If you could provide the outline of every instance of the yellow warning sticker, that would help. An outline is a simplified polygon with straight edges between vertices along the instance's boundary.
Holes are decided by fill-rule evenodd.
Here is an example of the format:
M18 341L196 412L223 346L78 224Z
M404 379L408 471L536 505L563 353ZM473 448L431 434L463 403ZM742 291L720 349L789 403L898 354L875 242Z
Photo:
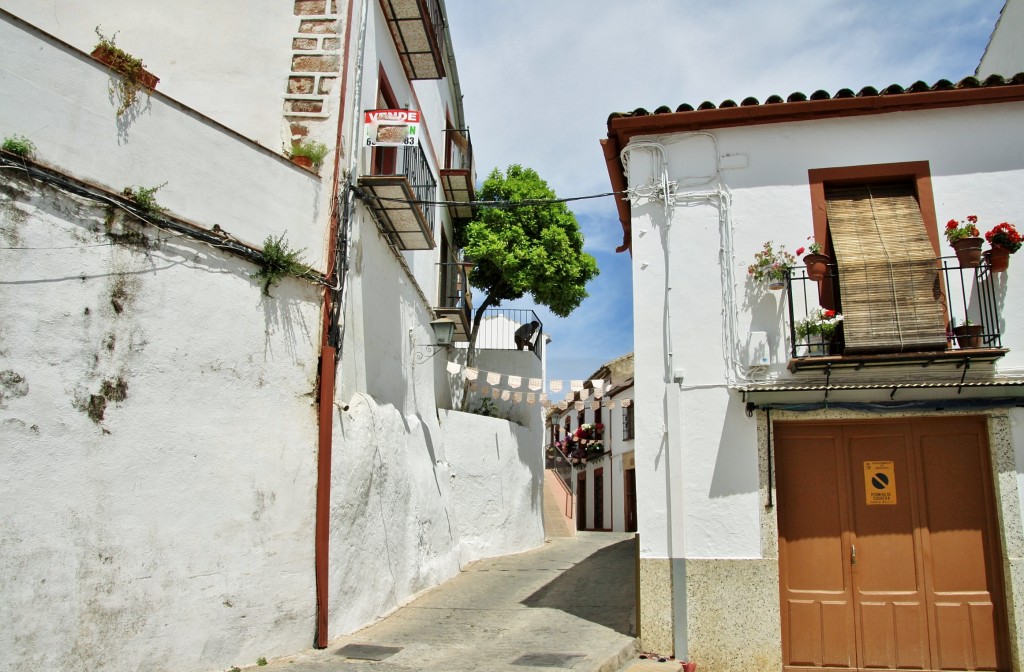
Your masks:
M864 461L864 470L866 501L866 505L897 505L896 485L893 461Z

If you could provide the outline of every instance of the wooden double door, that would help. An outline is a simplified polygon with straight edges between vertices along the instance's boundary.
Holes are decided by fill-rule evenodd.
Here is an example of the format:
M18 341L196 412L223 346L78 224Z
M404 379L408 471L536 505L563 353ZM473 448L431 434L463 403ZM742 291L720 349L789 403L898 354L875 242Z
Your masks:
M774 424L774 436L779 533L780 585L784 669L792 670L1009 670L1008 633L1002 577L1001 557L985 420L978 417L947 417L878 422L779 422Z

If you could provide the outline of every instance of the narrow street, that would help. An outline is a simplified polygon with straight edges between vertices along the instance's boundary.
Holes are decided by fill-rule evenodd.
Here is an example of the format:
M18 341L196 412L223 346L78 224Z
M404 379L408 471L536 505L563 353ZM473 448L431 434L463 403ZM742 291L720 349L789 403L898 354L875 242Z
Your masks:
M451 580L427 592L379 622L335 641L326 649L273 660L258 670L298 672L359 671L398 672L409 670L447 672L470 671L511 671L572 669L576 672L615 672L635 654L635 548L632 534L581 532L575 537L554 539L534 551L475 562Z

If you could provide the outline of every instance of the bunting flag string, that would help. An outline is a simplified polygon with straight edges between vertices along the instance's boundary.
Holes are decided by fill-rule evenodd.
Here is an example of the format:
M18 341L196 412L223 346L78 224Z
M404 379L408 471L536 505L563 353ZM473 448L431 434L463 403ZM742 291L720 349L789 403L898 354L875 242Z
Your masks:
M517 375L499 373L462 365L457 362L447 362L446 369L449 374L460 375L467 383L467 389L478 392L483 396L518 403L539 404L546 409L557 408L561 410L574 409L581 411L589 407L595 410L602 408L628 407L632 404L631 400L616 401L604 396L611 390L626 381L619 378L609 380L599 379L547 380L548 390L552 393L566 392L564 401L554 401L544 390L544 378L525 377ZM499 387L504 381L509 389Z

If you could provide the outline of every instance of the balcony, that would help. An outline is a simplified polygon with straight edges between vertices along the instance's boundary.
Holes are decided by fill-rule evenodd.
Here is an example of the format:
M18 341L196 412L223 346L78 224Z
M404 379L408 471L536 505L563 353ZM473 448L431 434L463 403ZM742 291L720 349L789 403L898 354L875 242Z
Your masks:
M454 341L459 342L468 342L472 321L472 308L471 295L468 283L466 265L456 262L438 263L440 268L439 289L439 305L435 307L435 312L439 317L451 319L455 324L455 330Z
M924 282L918 283L937 311L939 320L930 331L919 328L915 335L920 345L893 346L889 332L877 334L877 341L872 343L871 330L864 330L864 315L860 319L860 344L854 347L847 343L846 320L840 322L830 339L800 328L820 308L843 314L843 300L837 268L833 263L821 281L811 280L803 267L793 268L787 283L789 314L790 371L847 368L857 370L868 367L917 365L923 367L946 363L966 372L972 362L992 362L1007 354L1001 343L1001 321L995 276L986 262L975 268L960 267L954 257L938 259L934 271L930 266L904 272L923 273ZM878 300L893 302L896 317L909 314L914 307L907 305L907 297L884 296ZM959 338L954 332L953 325L963 325L968 321L976 325L975 339ZM903 338L898 324L885 324L896 330L898 339ZM901 278L895 275L893 287ZM860 306L872 305L862 300ZM905 271L893 268L894 274Z
M469 204L475 199L472 153L472 145L468 129L454 129L450 128L445 130L447 159L445 168L441 172L441 181L446 200L451 203L447 206L452 220L468 220L473 218L473 207Z
M388 238L399 250L424 250L433 249L435 245L433 236L436 183L421 145L407 147L379 149L383 157L379 164L384 168L378 168L374 174L361 176L359 180L359 195L370 207Z
M515 341L515 332L522 326L530 323L535 320L541 322L533 310L525 309L507 309L494 308L485 310L477 336L476 347L480 349L507 350L516 350ZM543 361L543 352L545 337L542 323L534 337L534 354Z
M438 79L446 76L443 63L444 35L444 17L438 0L380 0L381 7L407 77L411 80L422 79Z

